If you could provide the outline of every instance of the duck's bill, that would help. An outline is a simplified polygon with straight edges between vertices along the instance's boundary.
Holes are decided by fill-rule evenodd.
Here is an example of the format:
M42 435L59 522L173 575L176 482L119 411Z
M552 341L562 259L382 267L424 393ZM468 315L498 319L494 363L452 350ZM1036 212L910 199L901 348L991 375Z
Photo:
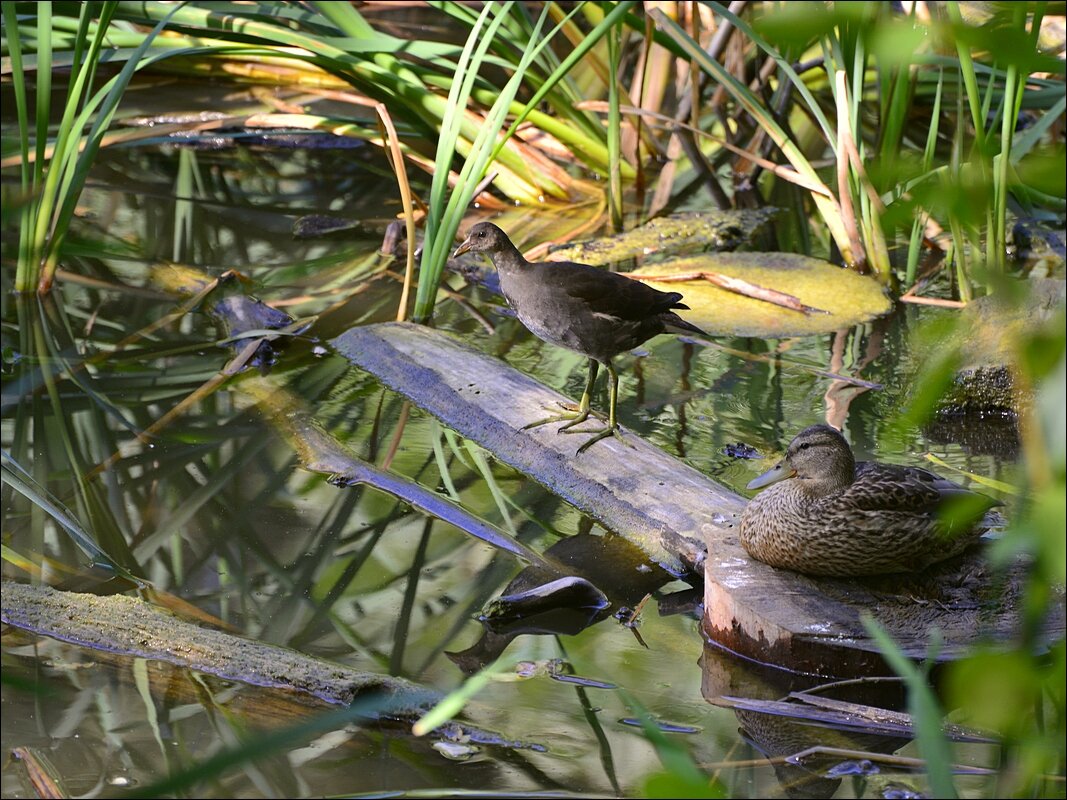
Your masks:
M457 257L469 251L471 244L469 238L459 245L459 247L453 252L453 257Z
M747 489L751 490L763 488L795 476L796 471L787 467L784 464L780 463L747 484Z

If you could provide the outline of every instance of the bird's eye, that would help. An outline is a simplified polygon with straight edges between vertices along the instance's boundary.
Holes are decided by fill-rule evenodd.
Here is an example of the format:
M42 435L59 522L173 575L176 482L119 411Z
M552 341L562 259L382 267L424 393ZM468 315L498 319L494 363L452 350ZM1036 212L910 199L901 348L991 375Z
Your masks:
M798 449L803 450L810 448L812 446L810 442L804 442L800 444Z

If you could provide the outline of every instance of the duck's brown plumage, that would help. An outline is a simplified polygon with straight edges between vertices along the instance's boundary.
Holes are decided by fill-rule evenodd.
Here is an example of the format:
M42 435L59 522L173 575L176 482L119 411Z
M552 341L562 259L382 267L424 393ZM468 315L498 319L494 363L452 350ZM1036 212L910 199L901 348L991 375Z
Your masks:
M823 424L806 428L795 437L779 465L750 484L750 489L774 484L752 499L741 516L740 542L752 557L771 565L814 575L853 576L916 571L961 552L986 530L980 520L995 502L981 494L974 493L925 469L855 461L849 445L837 430Z

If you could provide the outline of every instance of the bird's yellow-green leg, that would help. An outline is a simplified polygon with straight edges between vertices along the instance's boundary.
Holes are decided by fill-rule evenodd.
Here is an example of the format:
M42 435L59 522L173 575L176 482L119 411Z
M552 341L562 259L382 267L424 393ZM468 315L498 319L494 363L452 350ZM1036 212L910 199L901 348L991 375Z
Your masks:
M589 359L588 377L585 389L579 405L575 406L571 404L565 405L561 403L563 407L569 409L568 413L558 414L524 425L522 430L528 429L550 423L563 421L568 423L561 427L560 431L585 421L591 414L591 396L599 368L599 363L594 359Z
M576 414L563 416L570 420L557 429L557 433L567 432L571 428L582 423L592 415L598 416L603 420L603 416L591 411L591 398L600 364L597 360L590 358L587 383L580 403L576 409Z
M627 445L622 437L617 425L616 412L618 389L618 375L612 363L608 361L605 365L609 376L609 415L607 427L596 433L580 446L575 455L580 454L597 442L609 436L614 436ZM580 431L568 431L576 433Z

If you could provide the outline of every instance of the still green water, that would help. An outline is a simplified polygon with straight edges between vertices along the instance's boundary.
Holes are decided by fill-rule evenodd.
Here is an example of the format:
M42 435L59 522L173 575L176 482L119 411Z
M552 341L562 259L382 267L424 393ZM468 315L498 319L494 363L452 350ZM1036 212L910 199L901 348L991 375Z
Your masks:
M136 438L233 357L209 317L191 313L120 349L119 341L176 309L176 300L154 289L149 272L162 259L193 265L214 276L233 268L250 277L256 295L298 317L320 315L316 326L282 352L274 369L330 430L362 457L442 492L451 482L464 508L540 550L574 534L605 537L599 526L476 446L450 436L427 415L320 345L347 327L394 319L400 293L399 268L377 255L386 223L400 210L391 174L371 147L285 149L242 140L217 150L157 144L104 151L94 171L56 292L41 301L11 296L15 223L5 194L3 296L4 384L2 446L81 517L106 550L121 540L155 585L216 616L244 635L448 691L464 681L462 652L502 654L510 676L521 661L542 666L531 678L492 681L470 708L476 724L524 746L476 745L451 749L386 726L338 730L241 764L197 785L190 797L324 796L413 791L641 795L646 778L663 769L662 756L634 719L645 713L666 726L665 740L722 783L729 796L885 796L923 783L906 772L840 758L805 769L765 762L819 743L876 750L880 743L852 741L839 732L744 715L708 702L722 693L777 698L800 685L704 647L699 630L699 593L678 580L657 588L631 628L610 616L576 633L533 631L487 636L476 615L523 567L516 559L371 489L340 490L296 466L295 454L247 399L225 387L171 422L145 446ZM805 425L827 421L844 428L859 456L922 466L928 451L961 470L1011 481L1016 471L1014 429L996 421L915 429L896 423L919 359L909 351L909 335L924 319L946 313L906 307L888 318L832 334L792 340L720 339L734 353L660 337L622 360L620 419L630 429L738 492L765 464L727 455L725 446L746 443L770 457ZM9 632L4 632L2 749L26 748L48 762L71 796L114 796L161 779L308 713L259 689ZM581 357L540 343L504 312L499 298L452 275L434 323L575 398L586 377ZM4 578L71 583L85 559L42 513L4 487L4 545L43 570L31 576L18 558L4 559ZM292 221L310 212L341 215L361 222L353 233L315 240L293 239ZM7 760L0 787L4 797L32 797L19 762ZM962 765L990 766L995 748L968 744L953 754ZM861 378L884 387L869 391L816 373L816 369ZM81 478L117 450L123 457L98 480ZM895 741L881 748L915 757L915 744ZM561 681L552 669L604 684ZM977 789L985 778L960 778Z

